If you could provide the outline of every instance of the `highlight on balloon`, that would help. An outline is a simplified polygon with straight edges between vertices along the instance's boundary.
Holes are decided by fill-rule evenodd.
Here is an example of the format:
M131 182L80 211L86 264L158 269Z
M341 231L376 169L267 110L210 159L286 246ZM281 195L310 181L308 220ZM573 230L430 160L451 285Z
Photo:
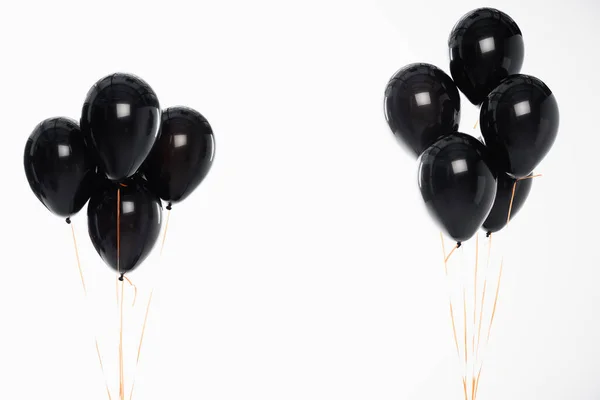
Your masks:
M161 254L165 243L170 213L173 205L185 200L204 180L212 166L215 152L215 141L211 126L205 117L192 108L177 106L162 109L157 96L149 84L135 75L124 73L114 73L96 82L87 94L82 108L80 121L65 117L51 117L38 124L28 138L24 149L24 166L27 179L34 194L51 213L64 219L70 224L79 274L86 299L88 294L72 219L87 203L87 221L89 237L100 257L115 272L116 294L119 312L119 368L118 399L133 398L135 378L131 380L130 391L126 393L123 352L124 306L126 285L134 290L134 297L127 305L135 308L138 291L137 287L126 274L142 265L153 249L160 235L163 224L163 202L168 212L162 241ZM136 364L139 359L153 292L152 288L145 308ZM101 347L97 336L95 343L102 373L104 369ZM105 375L107 397L112 399L111 391Z
M454 26L448 38L449 74L437 66L425 63L415 63L402 67L390 79L385 90L384 101L385 118L391 131L405 151L417 161L418 186L427 211L443 230L441 234L444 270L451 286L449 304L452 332L462 371L462 384L465 400L477 398L483 363L482 347L488 344L498 301L503 265L503 260L497 266L491 265L492 235L503 230L522 208L532 189L533 178L541 176L534 171L551 150L557 135L559 124L559 111L557 101L548 86L539 78L521 73L524 57L524 44L522 32L514 20L504 12L491 8L480 8L468 12ZM481 130L478 138L459 130L461 110L460 92L480 111L479 123L472 128ZM468 241L475 241L475 265L465 265L463 244ZM485 244L480 245L478 230L485 231ZM455 245L450 248L443 236L451 238Z

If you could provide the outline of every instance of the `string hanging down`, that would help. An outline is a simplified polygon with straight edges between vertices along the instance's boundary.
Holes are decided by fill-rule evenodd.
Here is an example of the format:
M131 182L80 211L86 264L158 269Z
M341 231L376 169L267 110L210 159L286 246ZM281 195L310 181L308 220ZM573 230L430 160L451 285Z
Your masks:
M88 300L88 293L87 288L84 277L79 255L79 251L75 232L74 227L70 218L66 218L66 223L70 225L72 236L76 261L85 299ZM108 398L112 400L112 398L105 372L102 358L99 345L97 336L94 335L95 347L103 377Z

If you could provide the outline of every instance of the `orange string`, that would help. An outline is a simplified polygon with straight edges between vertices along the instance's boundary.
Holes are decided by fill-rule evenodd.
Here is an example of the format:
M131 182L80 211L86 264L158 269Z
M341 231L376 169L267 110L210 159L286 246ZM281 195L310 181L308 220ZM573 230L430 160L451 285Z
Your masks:
M80 260L77 242L73 223L71 223L71 230L75 252L77 264L78 269L85 298L87 298L88 294L87 289L84 278ZM101 369L104 378L105 384L106 389L109 400L112 400L112 398L106 377L98 341L97 337L94 337L95 342L95 346Z

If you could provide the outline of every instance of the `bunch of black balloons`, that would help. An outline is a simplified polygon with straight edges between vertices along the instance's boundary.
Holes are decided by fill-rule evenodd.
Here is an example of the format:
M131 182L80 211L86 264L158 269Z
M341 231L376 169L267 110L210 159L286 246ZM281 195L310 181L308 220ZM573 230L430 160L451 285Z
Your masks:
M121 280L125 273L139 266L149 254L159 236L162 219L162 201L168 202L167 209L174 203L184 200L203 180L211 168L214 156L215 144L212 129L207 120L195 110L179 106L161 110L158 98L152 88L137 76L117 72L100 80L89 91L84 103L79 124L70 118L58 117L45 120L34 129L26 143L24 154L24 167L29 184L35 195L52 213L66 218L66 223L88 203L87 213L89 235L95 248L105 262L119 273Z
M434 65L422 63L408 65L396 72L387 85L385 96L385 115L389 126L396 137L418 160L418 184L429 213L458 244L470 238L482 227L488 234L502 229L523 204L531 188L533 170L547 154L554 143L559 125L559 110L554 96L546 84L536 77L520 74L524 58L524 45L521 31L513 19L501 11L490 8L481 8L472 11L462 17L453 28L448 40L451 77ZM458 131L461 111L459 89L471 103L480 108L479 126L483 137L478 139Z

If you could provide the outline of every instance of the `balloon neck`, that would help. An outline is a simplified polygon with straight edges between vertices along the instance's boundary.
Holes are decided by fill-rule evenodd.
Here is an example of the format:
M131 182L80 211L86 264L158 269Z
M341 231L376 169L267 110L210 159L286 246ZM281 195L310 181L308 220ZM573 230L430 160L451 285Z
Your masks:
M166 209L170 211L172 208L172 204L170 201L166 207Z
M71 224L71 220L70 217L67 217L66 219L66 223L69 224Z
M119 281L123 281L124 279L124 273L121 273L121 274L118 279Z
M462 243L461 242L457 242L456 247L457 249L461 247L462 245Z

